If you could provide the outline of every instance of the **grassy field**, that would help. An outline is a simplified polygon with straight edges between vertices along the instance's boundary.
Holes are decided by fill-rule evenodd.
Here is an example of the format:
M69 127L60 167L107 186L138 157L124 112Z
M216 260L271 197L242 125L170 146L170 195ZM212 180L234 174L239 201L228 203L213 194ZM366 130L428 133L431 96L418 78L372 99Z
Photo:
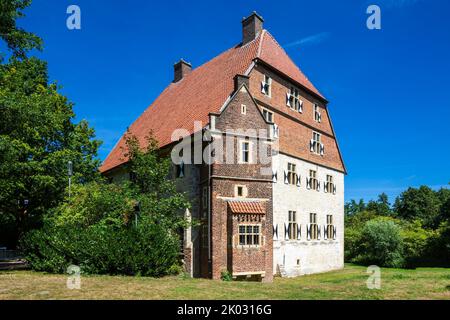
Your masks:
M80 290L69 290L66 286L67 277L63 275L53 275L28 271L0 272L0 300L9 299L450 299L450 269L434 268L423 268L415 270L391 269L381 269L381 290L369 290L366 285L367 277L366 268L347 264L344 270L295 278L275 278L274 283L238 282L227 282L185 278L180 276L159 279L138 277L104 276L82 276Z

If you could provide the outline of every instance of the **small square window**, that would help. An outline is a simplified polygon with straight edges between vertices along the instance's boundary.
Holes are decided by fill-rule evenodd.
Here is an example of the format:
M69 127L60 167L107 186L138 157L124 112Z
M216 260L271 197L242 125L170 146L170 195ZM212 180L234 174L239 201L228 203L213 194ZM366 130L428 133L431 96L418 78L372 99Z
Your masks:
M247 197L247 190L246 186L242 185L236 185L235 188L235 197L243 198Z

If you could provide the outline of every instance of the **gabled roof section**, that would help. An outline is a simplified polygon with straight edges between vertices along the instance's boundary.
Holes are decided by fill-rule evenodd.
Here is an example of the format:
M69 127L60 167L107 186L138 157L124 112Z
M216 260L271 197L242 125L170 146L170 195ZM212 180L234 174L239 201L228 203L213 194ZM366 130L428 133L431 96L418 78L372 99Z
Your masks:
M193 70L181 80L175 83L171 83L160 95L141 115L129 128L130 133L137 137L143 147L146 142L146 137L152 130L159 143L159 147L163 147L171 143L171 135L175 129L187 129L190 134L194 133L194 121L201 121L204 128L209 123L209 113L218 113L234 90L234 76L238 74L246 74L250 69L254 60L258 58L302 85L320 97L324 98L304 75L268 31L263 30L257 38L243 46L239 45L228 50L201 66ZM101 172L106 172L128 161L124 156L125 139L123 135L119 141L105 160L100 169Z

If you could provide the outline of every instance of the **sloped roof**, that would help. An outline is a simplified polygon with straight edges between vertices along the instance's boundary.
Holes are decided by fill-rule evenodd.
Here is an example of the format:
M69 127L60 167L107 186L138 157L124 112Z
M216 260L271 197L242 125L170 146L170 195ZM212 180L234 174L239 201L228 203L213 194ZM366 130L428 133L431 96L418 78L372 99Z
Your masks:
M232 94L234 87L234 75L239 74L246 74L254 59L260 59L294 80L319 96L324 98L293 62L269 32L264 30L257 38L243 46L239 45L228 50L199 67L193 70L181 80L175 83L171 83L160 95L141 115L129 128L130 133L138 138L142 146L144 145L148 134L152 130L161 148L171 143L171 134L175 129L182 128L188 130L190 134L194 133L194 121L201 121L203 127L209 123L209 113L218 113L226 100ZM114 168L126 162L123 152L125 145L125 140L123 135L101 166L100 171L105 172Z
M232 213L237 214L265 214L265 208L263 204L261 202L257 201L228 201L228 204Z

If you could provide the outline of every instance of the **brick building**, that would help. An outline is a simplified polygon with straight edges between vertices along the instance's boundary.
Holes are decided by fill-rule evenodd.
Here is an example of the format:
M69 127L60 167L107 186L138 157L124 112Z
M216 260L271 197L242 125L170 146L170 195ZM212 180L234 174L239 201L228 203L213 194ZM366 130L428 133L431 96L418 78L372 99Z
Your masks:
M267 30L263 29L263 18L254 13L242 21L242 42L194 70L189 63L182 60L174 65L174 80L128 129L144 144L146 135L152 130L162 149L180 154L179 150L183 149L183 161L175 164L172 174L180 191L186 192L192 203L192 210L184 212L188 217L202 222L200 226L185 230L183 237L184 262L187 271L194 276L219 279L223 271L229 271L235 277L253 277L271 281L274 274L293 276L343 268L344 200L344 177L346 172L335 136L328 110L327 101L305 76ZM116 181L128 178L127 162L122 152L125 141L123 136L101 166L102 173Z

